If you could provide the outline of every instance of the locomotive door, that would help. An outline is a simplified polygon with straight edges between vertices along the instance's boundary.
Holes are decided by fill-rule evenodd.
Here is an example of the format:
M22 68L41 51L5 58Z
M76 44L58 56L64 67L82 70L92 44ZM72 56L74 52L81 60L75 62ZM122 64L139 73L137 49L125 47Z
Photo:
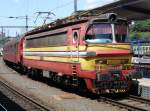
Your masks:
M73 29L72 32L72 47L73 45L71 52L71 57L72 61L77 62L79 61L80 51L79 51L80 37L80 28L76 29Z

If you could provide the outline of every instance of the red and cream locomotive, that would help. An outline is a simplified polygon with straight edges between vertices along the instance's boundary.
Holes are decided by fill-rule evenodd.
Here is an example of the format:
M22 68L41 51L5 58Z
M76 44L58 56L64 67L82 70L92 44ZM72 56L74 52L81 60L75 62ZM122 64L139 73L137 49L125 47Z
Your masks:
M7 43L4 47L4 53L3 58L5 62L13 64L22 67L22 69L28 72L29 76L36 77L41 77L43 76L48 78L52 81L59 82L60 84L71 85L76 86L81 88L85 88L94 93L109 93L116 92L114 93L123 92L127 92L130 88L132 81L132 75L134 75L135 71L131 62L132 55L131 50L130 43L128 43L128 24L126 20L122 18L119 18L116 14L110 13L99 16L93 17L87 17L77 18L73 20L65 19L60 20L43 26L35 29L27 33L19 40L15 42L11 42Z

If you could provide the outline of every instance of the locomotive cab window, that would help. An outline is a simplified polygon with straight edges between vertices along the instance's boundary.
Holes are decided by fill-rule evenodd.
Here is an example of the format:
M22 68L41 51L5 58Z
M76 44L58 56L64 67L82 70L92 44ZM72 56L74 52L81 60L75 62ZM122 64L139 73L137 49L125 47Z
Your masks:
M123 42L127 41L127 35L125 34L118 34L114 35L116 36L116 41L119 42Z
M85 36L85 41L89 43L111 43L112 41L112 33L111 24L92 24L89 28Z
M85 42L90 43L96 44L103 43L121 43L128 42L127 35L128 30L127 32L128 27L127 29L127 24L126 24L122 22L121 23L117 23L113 24L109 23L100 23L92 24L88 29L84 39L85 39Z
M115 24L115 30L114 28L115 32L115 38L117 43L121 43L129 41L127 39L127 29L128 29L126 24L122 24L124 23L120 24L122 23L118 24Z

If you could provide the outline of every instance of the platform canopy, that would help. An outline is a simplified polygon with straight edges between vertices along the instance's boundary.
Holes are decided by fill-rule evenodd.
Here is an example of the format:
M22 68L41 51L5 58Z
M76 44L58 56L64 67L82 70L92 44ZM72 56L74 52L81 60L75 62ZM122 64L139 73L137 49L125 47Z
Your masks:
M149 19L150 17L150 0L119 0L117 1L103 6L88 10L79 12L76 16L76 14L71 17L79 16L83 16L95 14L93 15L99 15L107 13L112 13L110 12L118 14L119 16L127 18L129 20L140 20Z
M41 30L48 29L50 25L54 26L58 24L61 25L59 24L64 24L68 22L73 22L80 19L80 21L83 16L83 18L85 17L98 16L102 14L109 13L115 13L119 16L124 17L128 20L130 21L133 20L139 20L150 19L150 0L118 0L118 1L102 6L101 6L93 9L81 11L76 11L78 12L74 13L70 16L63 19L58 20L49 24L44 25L41 27L35 28L37 29L30 31L33 32L37 32L37 30Z
M112 12L116 13L121 16L125 17L129 20L139 20L146 19L150 18L150 0L121 0L116 2L115 2L104 6L93 9L91 10L94 14L94 11L97 11L97 13L101 13Z

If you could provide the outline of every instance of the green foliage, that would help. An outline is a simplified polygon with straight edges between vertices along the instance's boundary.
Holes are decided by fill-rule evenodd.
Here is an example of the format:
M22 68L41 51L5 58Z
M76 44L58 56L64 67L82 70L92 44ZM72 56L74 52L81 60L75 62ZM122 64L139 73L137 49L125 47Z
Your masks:
M131 39L143 39L150 40L150 19L146 20L140 21L136 21L133 27L131 27L131 30L130 35Z
M131 39L139 39L150 40L150 32L130 32L130 35Z
M142 21L136 21L134 26L132 27L132 31L143 32L145 32L150 31L150 19Z

